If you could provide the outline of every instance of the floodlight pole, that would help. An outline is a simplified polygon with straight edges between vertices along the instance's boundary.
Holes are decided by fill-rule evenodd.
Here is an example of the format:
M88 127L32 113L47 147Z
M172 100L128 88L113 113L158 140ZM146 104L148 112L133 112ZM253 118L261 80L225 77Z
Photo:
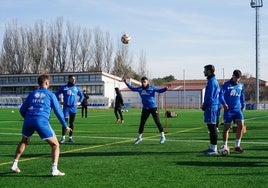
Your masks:
M251 0L250 6L253 8L255 8L255 25L256 23L255 29L256 35L255 33L256 40L255 38L256 45L255 43L256 57L256 104L255 109L258 110L259 108L259 77L258 70L259 58L258 60L259 54L259 8L263 6L263 1L261 0Z

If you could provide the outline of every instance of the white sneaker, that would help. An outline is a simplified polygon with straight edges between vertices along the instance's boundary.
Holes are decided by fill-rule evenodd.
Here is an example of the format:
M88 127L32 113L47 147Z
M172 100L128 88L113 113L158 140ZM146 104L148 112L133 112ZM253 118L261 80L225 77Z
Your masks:
M161 137L160 140L160 144L163 144L165 141L166 140L165 137Z
M60 141L61 144L65 142L65 139L63 137Z
M137 144L142 141L142 138L137 138L135 142L133 143L136 144Z
M53 170L52 172L52 176L64 176L66 174L62 172L61 172L58 170Z
M21 172L19 168L16 166L12 166L11 169L12 172L19 173Z

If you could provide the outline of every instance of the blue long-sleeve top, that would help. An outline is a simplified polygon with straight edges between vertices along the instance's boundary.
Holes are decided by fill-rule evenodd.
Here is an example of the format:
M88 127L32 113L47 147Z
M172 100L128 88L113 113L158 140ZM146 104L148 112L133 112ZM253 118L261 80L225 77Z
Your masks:
M215 76L212 76L208 78L208 82L207 83L205 92L204 101L202 107L202 108L206 109L207 107L218 106L219 102L218 98L219 96L219 92L220 90L218 82Z
M78 102L82 103L84 96L81 90L78 86L74 85L71 85L67 84L65 85L60 87L55 94L58 98L60 94L63 94L63 98L64 106L72 107L76 107L77 101L77 96L78 94L79 98Z
M166 88L159 88L155 86L151 85L146 86L148 87L143 88L142 86L134 87L126 82L125 83L126 85L131 91L138 92L142 100L142 104L144 109L158 108L157 107L157 106L155 98L155 92L162 93L166 91L168 89Z
M244 84L242 83L235 83L231 81L233 80L228 80L230 81L225 82L220 91L219 98L219 100L222 105L226 105L227 104L229 109L244 109L245 107L245 97Z
M43 87L39 87L41 88L37 89L29 94L26 99L23 103L20 109L20 114L25 118L31 118L35 117L39 118L40 116L49 120L51 111L52 108L63 127L67 127L67 124L64 118L63 112L61 108L57 98L54 93Z

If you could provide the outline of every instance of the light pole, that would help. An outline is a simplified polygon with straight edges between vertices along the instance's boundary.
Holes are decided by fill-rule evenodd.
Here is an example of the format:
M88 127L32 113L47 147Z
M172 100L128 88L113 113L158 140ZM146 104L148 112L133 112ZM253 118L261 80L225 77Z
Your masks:
M263 1L261 0L251 0L250 6L253 8L255 8L256 14L255 22L256 24L255 29L256 34L255 36L256 38L255 43L256 41L255 47L256 53L255 57L256 55L256 105L255 109L259 109L259 79L258 70L259 58L258 60L259 54L259 8L263 6Z

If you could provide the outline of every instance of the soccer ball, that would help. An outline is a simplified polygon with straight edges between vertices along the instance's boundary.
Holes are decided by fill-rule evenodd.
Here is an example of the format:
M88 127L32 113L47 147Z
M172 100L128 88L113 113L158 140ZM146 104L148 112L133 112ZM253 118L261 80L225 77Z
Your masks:
M121 42L124 44L129 44L131 41L131 39L130 35L126 34L123 34L121 38Z
M223 156L226 156L230 154L230 150L228 146L221 146L220 151L219 149L219 153Z

